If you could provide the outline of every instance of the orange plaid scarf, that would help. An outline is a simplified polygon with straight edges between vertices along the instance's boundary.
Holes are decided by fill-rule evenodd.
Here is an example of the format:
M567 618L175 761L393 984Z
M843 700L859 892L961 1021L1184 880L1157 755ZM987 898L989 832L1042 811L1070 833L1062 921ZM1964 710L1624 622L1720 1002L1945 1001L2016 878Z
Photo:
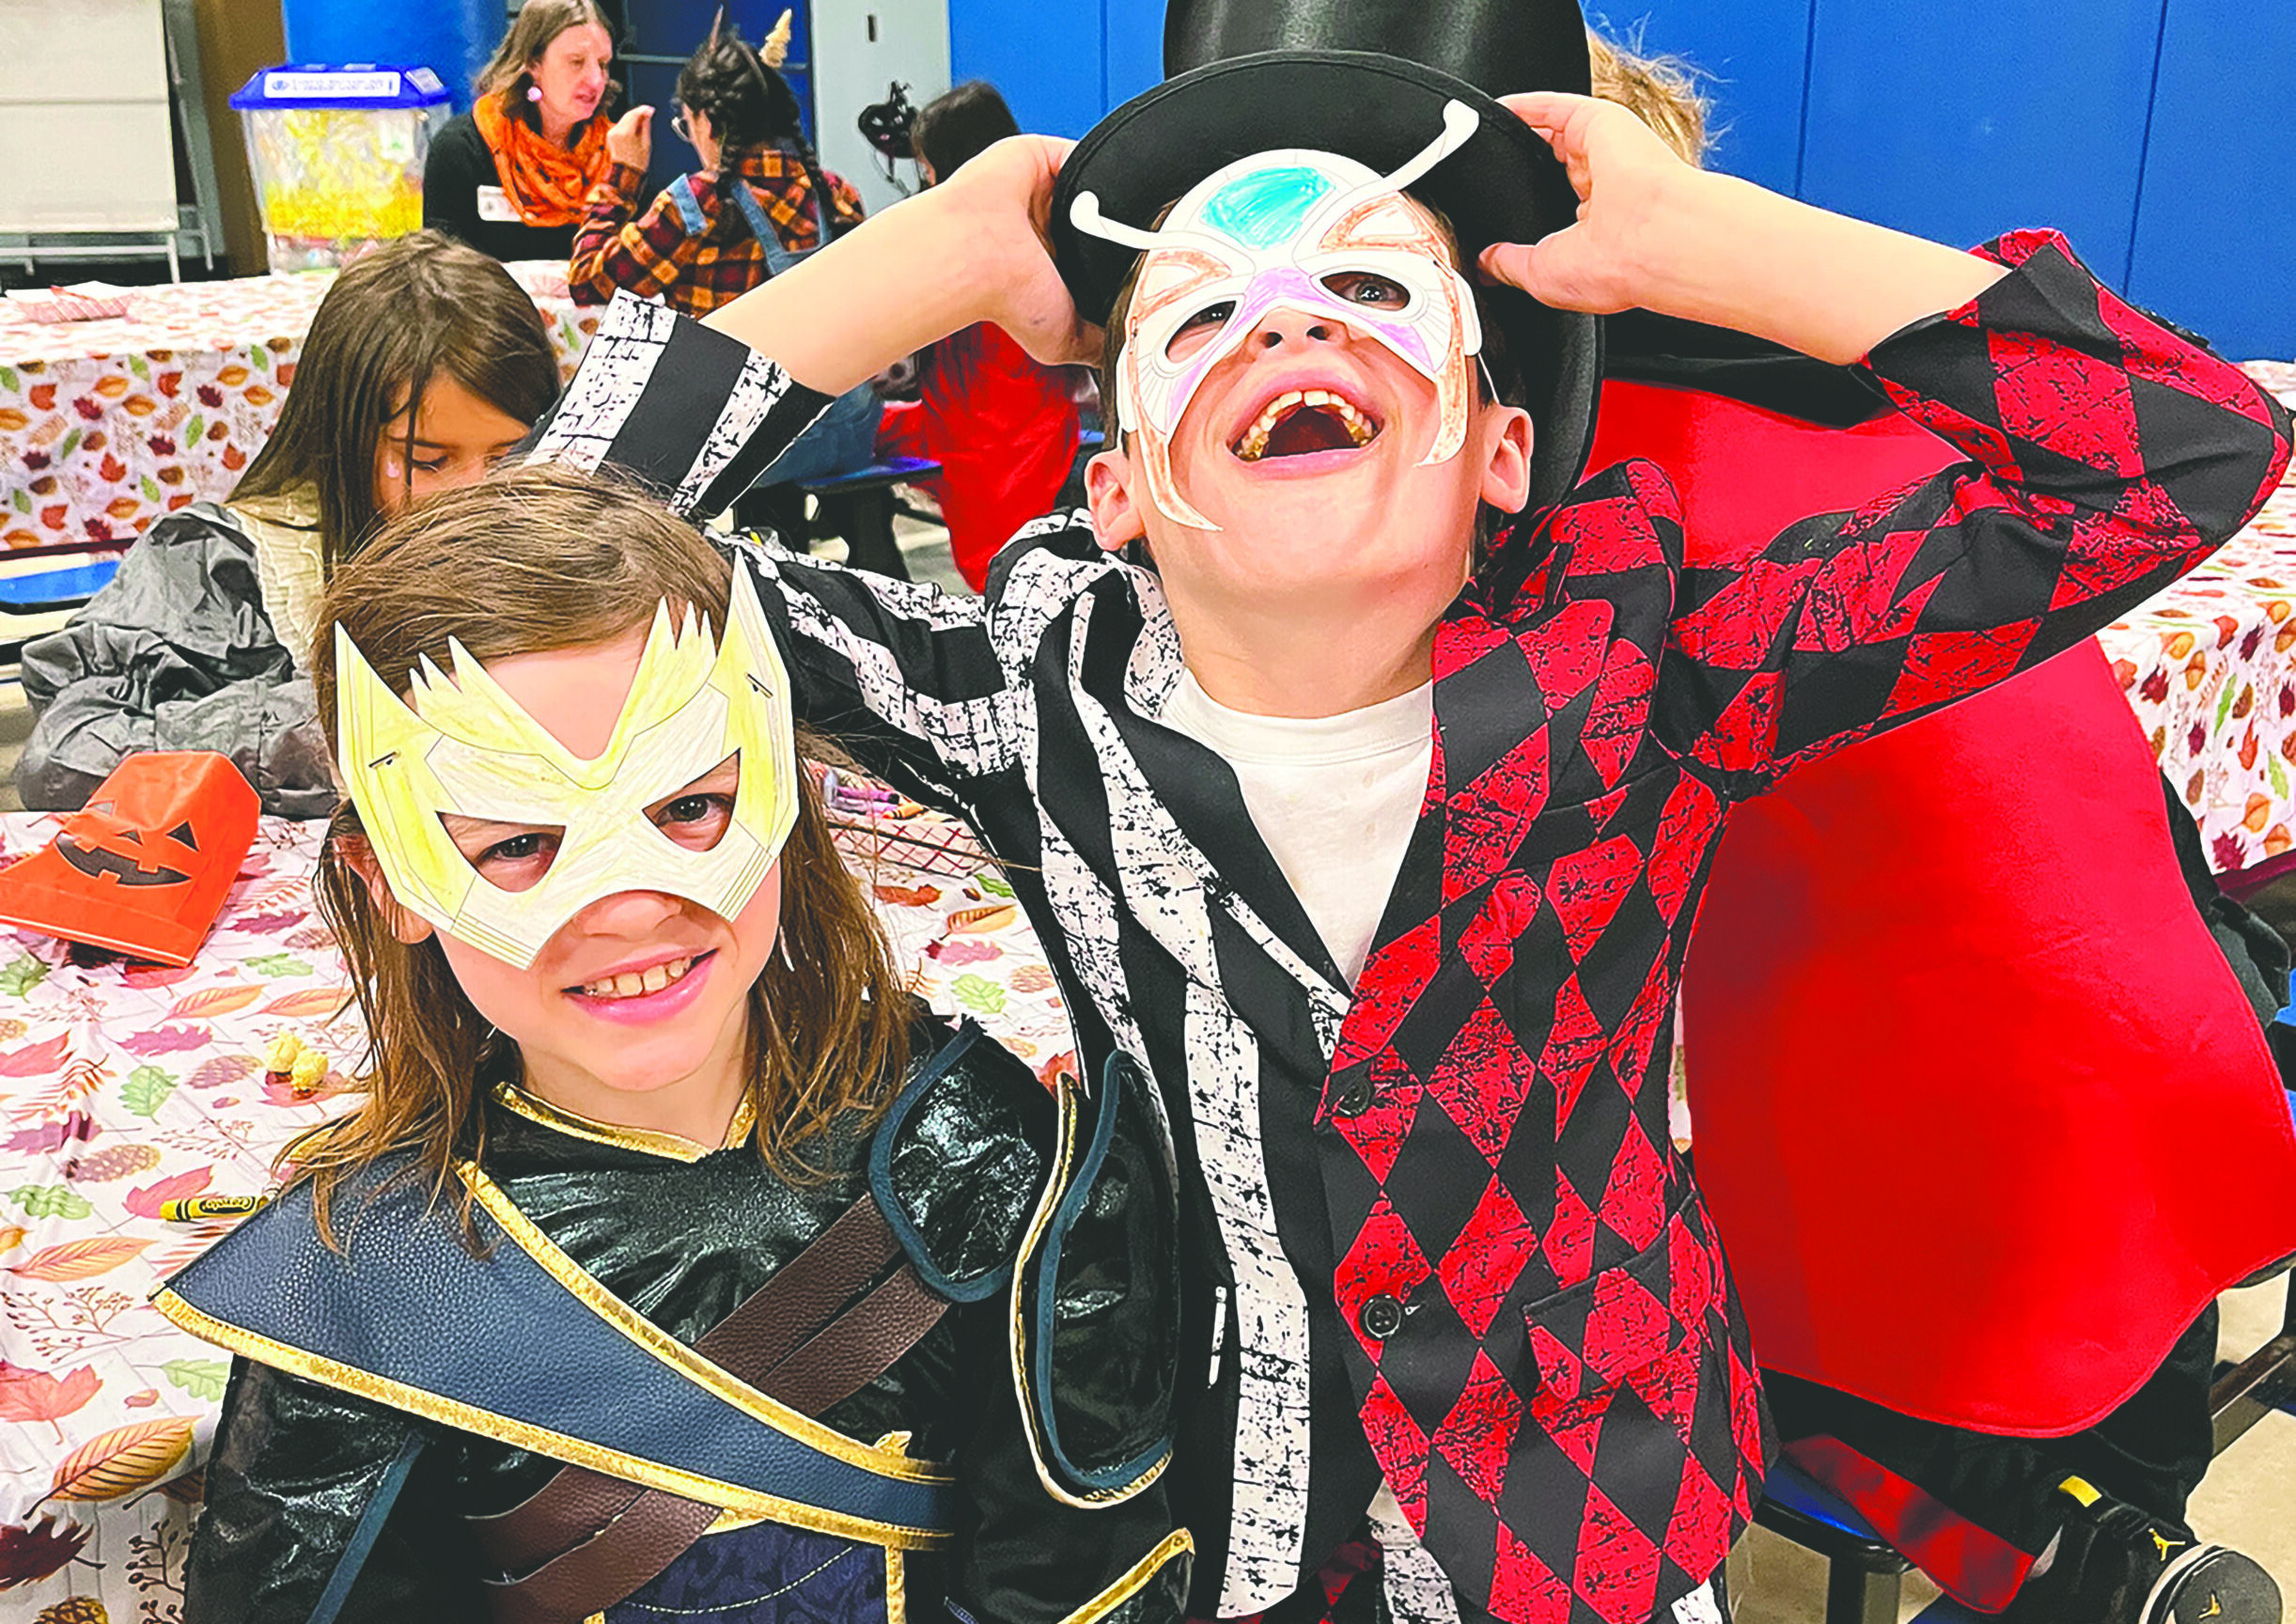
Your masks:
M573 148L562 148L545 139L532 125L507 111L504 97L489 95L473 105L473 119L492 155L506 195L525 224L539 226L569 226L583 218L588 188L604 178L610 164L605 146L609 120L599 115L588 120Z

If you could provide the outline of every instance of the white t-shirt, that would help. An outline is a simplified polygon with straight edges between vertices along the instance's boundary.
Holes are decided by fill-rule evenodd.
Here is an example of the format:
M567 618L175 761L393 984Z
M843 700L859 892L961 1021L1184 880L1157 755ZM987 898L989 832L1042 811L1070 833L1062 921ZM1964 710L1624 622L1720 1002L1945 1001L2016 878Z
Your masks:
M1191 673L1184 672L1163 710L1162 722L1212 750L1232 767L1254 824L1351 989L1361 971L1387 898L1394 886L1426 789L1432 754L1432 682L1387 701L1335 716L1313 719L1270 717L1233 710L1208 695Z
M1432 682L1379 704L1322 719L1278 718L1236 711L1210 698L1192 673L1184 672L1163 711L1162 722L1220 755L1234 772L1250 818L1351 989L1357 980L1401 864L1426 789L1432 756ZM1384 1480L1368 1510L1389 1568L1385 1587L1393 1612L1414 1620L1457 1619L1458 1612L1443 1571L1420 1546Z

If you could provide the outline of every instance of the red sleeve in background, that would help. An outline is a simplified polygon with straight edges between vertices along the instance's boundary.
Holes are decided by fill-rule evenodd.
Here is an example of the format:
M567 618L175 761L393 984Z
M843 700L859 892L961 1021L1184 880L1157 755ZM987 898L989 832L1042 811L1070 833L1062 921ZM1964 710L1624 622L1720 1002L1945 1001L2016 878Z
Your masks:
M1763 1364L1929 1420L2011 1434L2058 1435L2089 1425L2128 1398L2217 1292L2296 1248L2296 1145L2285 1094L2252 1012L2189 898L2166 828L2160 778L2139 727L2092 641L1983 694L1790 773L1774 790L1734 808L1700 913L1683 992L1699 1178L1722 1229ZM1827 430L1712 396L1644 384L1608 384L1593 466L1631 454L1655 460L1680 489L1693 562L1762 547L1783 524L1936 472L1957 454L1902 416Z
M984 586L990 560L1019 528L1052 510L1076 454L1081 417L1064 370L1041 366L999 328L984 322L935 345L923 380L921 404L908 413L888 412L877 443L881 453L930 459L943 464L939 494L956 566L976 592Z

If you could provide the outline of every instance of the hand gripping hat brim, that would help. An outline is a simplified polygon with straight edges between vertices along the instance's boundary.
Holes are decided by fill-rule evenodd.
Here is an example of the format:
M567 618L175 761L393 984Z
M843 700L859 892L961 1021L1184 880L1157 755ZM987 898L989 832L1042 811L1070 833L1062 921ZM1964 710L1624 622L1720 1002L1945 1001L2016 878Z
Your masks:
M1357 52L1273 51L1212 63L1168 80L1112 112L1071 152L1060 171L1050 224L1054 261L1080 314L1104 324L1139 256L1134 250L1088 235L1072 224L1071 208L1080 194L1093 193L1102 216L1145 229L1200 180L1239 159L1287 147L1333 152L1389 174L1419 153L1442 129L1446 105L1459 101L1477 114L1477 128L1464 146L1408 190L1446 215L1459 239L1462 267L1473 279L1476 256L1492 242L1534 241L1574 222L1579 200L1547 143L1491 97L1459 78L1399 57ZM1601 326L1595 317L1550 309L1512 288L1488 289L1488 315L1502 330L1535 425L1530 506L1538 508L1559 499L1577 482L1590 447L1601 367Z

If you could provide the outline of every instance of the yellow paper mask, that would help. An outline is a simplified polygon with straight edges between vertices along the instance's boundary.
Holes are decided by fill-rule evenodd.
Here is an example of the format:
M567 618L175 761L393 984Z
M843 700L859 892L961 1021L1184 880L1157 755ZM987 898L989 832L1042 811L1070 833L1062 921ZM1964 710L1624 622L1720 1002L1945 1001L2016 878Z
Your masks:
M631 691L603 752L580 759L522 709L458 642L450 643L451 679L425 658L403 702L377 675L338 623L336 633L338 695L338 767L397 900L441 930L523 970L556 930L594 900L626 891L657 891L688 899L729 920L741 913L771 870L797 816L797 770L787 677L747 571L736 570L729 625L721 643L691 610L677 630L668 602L659 604ZM556 855L539 882L508 893L485 880L447 835L442 813L563 829ZM713 848L702 852L676 845L645 813L738 755L739 784L730 823Z

